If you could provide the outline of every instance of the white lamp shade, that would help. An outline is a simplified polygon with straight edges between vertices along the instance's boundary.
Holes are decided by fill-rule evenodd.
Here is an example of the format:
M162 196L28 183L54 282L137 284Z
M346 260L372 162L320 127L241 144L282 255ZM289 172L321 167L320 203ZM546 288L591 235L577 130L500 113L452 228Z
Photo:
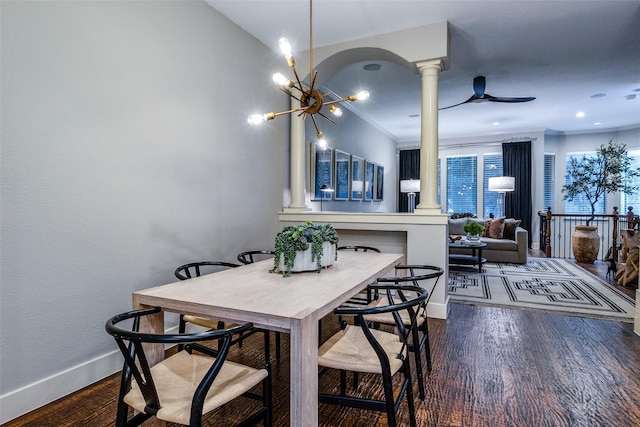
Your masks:
M417 180L411 179L409 180L401 180L400 183L400 191L403 193L411 193L420 192L420 180Z
M496 192L510 192L515 190L515 177L502 176L500 177L493 177L489 178L488 183L488 190Z

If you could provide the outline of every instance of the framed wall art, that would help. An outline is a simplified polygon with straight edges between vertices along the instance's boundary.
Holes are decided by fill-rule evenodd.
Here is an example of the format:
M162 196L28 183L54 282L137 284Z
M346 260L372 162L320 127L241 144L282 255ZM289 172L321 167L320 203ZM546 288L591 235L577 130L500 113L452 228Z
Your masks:
M364 193L364 200L373 200L374 185L375 173L375 164L369 161L365 161L365 170Z
M310 188L312 192L312 200L319 200L323 197L323 193L321 190L322 185L325 185L330 188L333 188L333 156L332 158L333 151L331 148L321 149L316 143L311 143L310 146L310 172L309 176L310 182Z
M334 200L348 200L349 198L350 165L350 156L348 153L335 149L335 183Z
M384 167L380 165L376 165L375 170L375 189L374 200L383 200L384 177Z
M364 169L364 159L353 155L351 155L351 179L350 200L363 200Z

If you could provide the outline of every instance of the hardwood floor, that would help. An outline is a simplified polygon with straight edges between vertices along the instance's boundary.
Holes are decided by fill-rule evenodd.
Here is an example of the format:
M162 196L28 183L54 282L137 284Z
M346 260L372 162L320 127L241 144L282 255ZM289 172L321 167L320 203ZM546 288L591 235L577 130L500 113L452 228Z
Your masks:
M433 362L434 367L428 378L426 400L416 402L418 425L422 427L469 426L478 427L521 426L548 427L571 426L640 426L640 337L634 334L632 324L504 309L451 304L448 320L429 319ZM3 425L7 427L30 426L109 426L114 424L118 377L115 375ZM319 414L321 426L367 427L386 425L386 418L374 412L320 405ZM273 362L274 394L274 426L288 426L288 336L283 334L283 359ZM220 410L207 420L207 426L227 426L252 403L238 400L238 404ZM258 336L254 336L240 349L235 348L231 358L253 364L259 359ZM373 375L361 378L358 392L376 395L381 391ZM337 373L329 372L320 376L320 387L324 390L338 387ZM323 331L327 336L338 326L334 319L329 317L323 324ZM606 278L606 264L587 267L602 278ZM401 426L408 425L406 404L402 404ZM630 295L635 296L634 290L626 289Z

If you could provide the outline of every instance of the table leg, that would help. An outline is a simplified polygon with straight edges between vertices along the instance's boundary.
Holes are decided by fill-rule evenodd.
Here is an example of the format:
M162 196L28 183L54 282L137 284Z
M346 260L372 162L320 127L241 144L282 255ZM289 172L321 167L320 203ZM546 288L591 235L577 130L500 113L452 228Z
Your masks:
M482 273L482 248L477 248L477 253L478 269L479 273Z
M292 319L290 341L290 425L297 427L317 427L318 423L318 323L315 315L310 315L304 318Z

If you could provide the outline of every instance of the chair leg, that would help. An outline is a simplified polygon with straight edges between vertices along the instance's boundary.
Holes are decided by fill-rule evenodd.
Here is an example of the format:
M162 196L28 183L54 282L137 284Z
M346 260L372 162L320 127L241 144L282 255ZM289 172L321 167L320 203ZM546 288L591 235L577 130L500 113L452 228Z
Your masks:
M396 409L393 391L392 378L387 372L382 374L383 378L383 387L385 399L385 404L387 416L388 426L391 427L396 427Z
M271 366L268 358L265 364L268 372L268 376L263 381L263 404L267 409L264 420L264 427L271 427L273 422L272 390L272 377Z
M411 380L411 374L409 360L407 357L404 364L405 365L404 369L405 381L407 385L406 394L407 401L411 427L416 427L415 404L414 402L413 391Z
M276 359L279 360L280 360L281 352L281 336L280 332L275 332L276 354Z
M430 372L432 369L432 363L430 347L429 333L428 328L427 319L425 319L425 321L423 325L424 343L426 357L427 363L427 368Z
M425 392L424 379L422 363L421 350L421 344L417 328L413 328L412 333L412 343L408 346L410 351L412 351L414 354L418 384L419 395L420 399L424 400L426 395ZM427 362L428 364L428 357Z

